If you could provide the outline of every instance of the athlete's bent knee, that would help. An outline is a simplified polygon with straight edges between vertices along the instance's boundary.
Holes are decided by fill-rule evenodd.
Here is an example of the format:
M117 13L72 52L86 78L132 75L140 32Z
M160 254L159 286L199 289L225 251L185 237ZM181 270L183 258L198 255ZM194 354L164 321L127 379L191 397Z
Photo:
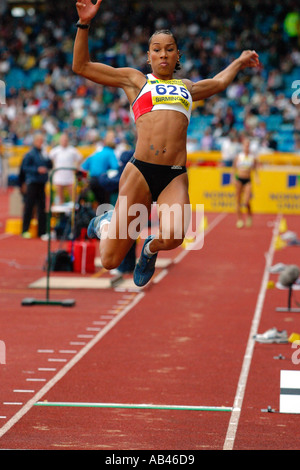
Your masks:
M104 253L102 254L101 255L101 261L102 265L106 270L110 270L114 269L118 267L122 261L122 260L119 259L119 257L112 253Z

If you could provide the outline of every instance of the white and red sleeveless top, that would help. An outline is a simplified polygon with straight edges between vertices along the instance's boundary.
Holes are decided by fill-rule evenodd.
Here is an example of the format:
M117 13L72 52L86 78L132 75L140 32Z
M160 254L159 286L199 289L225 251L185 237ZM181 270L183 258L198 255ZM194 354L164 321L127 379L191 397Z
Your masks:
M244 152L240 152L237 157L236 162L236 167L239 169L247 171L252 169L254 167L255 161L256 160L254 155L252 154L245 154Z
M192 99L191 95L183 81L178 79L164 80L159 79L152 74L145 75L147 80L131 107L132 114L135 121L142 115L149 112L159 110L174 110L183 113L187 118L189 122L192 109Z

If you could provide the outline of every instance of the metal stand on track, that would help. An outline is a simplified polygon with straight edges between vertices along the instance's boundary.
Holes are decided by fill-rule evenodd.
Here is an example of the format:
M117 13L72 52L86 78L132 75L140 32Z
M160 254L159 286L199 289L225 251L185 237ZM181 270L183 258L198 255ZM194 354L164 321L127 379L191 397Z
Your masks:
M288 303L287 307L278 307L277 306L276 311L281 312L287 312L300 313L300 308L292 308L291 305L292 301L293 285L292 285L288 287Z
M53 192L53 186L52 182L54 173L59 170L71 170L75 172L75 184L79 175L83 175L81 171L75 168L58 168L53 170L50 175L50 197L49 210L47 216L47 232L48 236L47 257L47 263L46 286L46 299L42 300L33 298L26 298L22 300L21 305L26 306L41 305L62 306L67 307L71 307L75 305L75 299L55 300L50 300L50 282L51 260L51 220L52 214ZM72 221L74 220L75 206L75 197L73 197ZM73 253L74 233L72 239L72 248L71 252Z

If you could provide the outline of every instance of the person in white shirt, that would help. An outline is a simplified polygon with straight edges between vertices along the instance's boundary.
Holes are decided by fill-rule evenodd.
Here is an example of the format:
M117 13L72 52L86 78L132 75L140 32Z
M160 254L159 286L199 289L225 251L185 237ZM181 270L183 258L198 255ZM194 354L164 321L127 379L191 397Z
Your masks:
M222 162L221 160L222 166L228 167L231 167L237 154L240 149L239 136L236 130L234 129L225 137L220 139L221 143L221 150Z
M70 201L72 198L72 189L74 182L74 171L71 169L78 168L82 158L80 152L73 146L69 144L69 138L67 133L63 133L60 138L60 143L50 151L49 156L53 163L53 168L56 170L61 167L62 169L53 173L53 184L56 190L57 202L60 204L66 201L66 193Z

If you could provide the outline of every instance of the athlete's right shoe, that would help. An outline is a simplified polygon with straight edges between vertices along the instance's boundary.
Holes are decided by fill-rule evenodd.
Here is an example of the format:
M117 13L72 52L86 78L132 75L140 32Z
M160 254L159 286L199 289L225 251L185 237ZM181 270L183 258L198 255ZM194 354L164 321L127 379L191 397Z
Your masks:
M142 250L139 260L135 267L134 271L133 276L134 283L138 286L143 286L149 282L155 271L155 265L158 253L156 253L151 256L147 256L144 251L146 244L150 242L155 236L151 235L146 238Z
M102 223L105 220L109 222L111 221L113 210L110 210L99 216L94 217L90 222L87 229L87 233L88 237L92 239L95 238L101 239L101 233L100 231Z

